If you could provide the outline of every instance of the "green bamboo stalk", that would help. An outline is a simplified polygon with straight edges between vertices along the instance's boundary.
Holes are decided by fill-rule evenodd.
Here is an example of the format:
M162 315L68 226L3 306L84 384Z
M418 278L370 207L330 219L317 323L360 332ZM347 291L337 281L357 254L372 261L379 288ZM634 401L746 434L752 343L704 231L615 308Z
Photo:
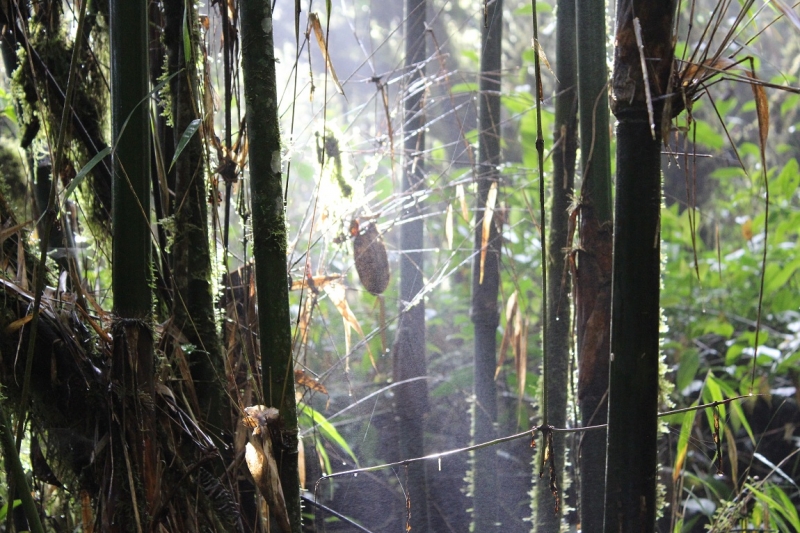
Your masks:
M247 115L247 125L250 142L249 162L253 220L253 240L257 293L259 301L259 332L262 368L263 396L265 404L280 409L283 448L276 450L282 486L293 533L301 533L300 488L298 470L298 432L292 356L287 267L287 244L281 169L281 149L277 97L271 2L267 0L242 0L240 4L243 77Z
M548 371L543 380L543 389L547 396L547 419L549 424L556 427L565 427L569 386L569 368L571 325L570 278L565 269L565 249L568 243L568 212L573 192L577 146L577 65L575 0L559 0L557 11L556 42L556 77L558 81L556 91L553 160L553 182L551 190L550 221L547 242L549 260L548 269L550 273L547 284L547 350L544 354ZM535 531L542 533L558 533L561 527L562 505L555 511L556 504L547 481L543 479L536 484L534 506ZM558 432L553 435L556 478L556 484L562 492L559 496L563 501L563 486L565 455L565 436ZM544 453L544 446L540 446L539 454Z
M502 24L503 2L498 0L487 5L482 29L481 70L479 89L479 155L477 169L476 223L475 228L471 318L474 325L474 375L473 442L484 442L495 438L498 412L495 381L497 330L499 324L498 297L500 278L500 240L497 225L491 220L489 238L484 242L483 227L489 193L493 185L500 191L499 165L501 160L500 101L502 54ZM493 449L475 449L472 475L473 531L497 531L499 524L499 508L497 484L497 455Z
M154 358L151 326L152 314L152 276L150 212L150 162L151 136L149 112L148 17L146 0L112 0L110 4L111 90L112 132L115 149L112 153L113 174L112 187L112 286L116 319L112 328L114 343L111 378L118 386L112 396L111 454L107 458L113 477L105 480L102 522L105 531L134 531L149 527L149 514L159 496L159 472L157 454L154 402Z

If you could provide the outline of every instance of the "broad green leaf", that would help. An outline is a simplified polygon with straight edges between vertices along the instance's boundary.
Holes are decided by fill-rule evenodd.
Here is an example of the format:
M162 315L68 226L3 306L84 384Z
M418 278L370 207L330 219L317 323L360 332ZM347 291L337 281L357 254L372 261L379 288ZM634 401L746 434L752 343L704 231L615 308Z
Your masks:
M676 377L676 388L679 393L689 385L694 379L700 364L699 357L696 350L688 350L682 354Z
M322 435L339 446L344 451L353 459L355 465L358 466L358 460L347 442L330 422L322 415L306 404L299 402L298 407L301 417L310 420L310 425L314 425L318 426Z
M172 170L172 168L191 139L198 130L202 122L201 119L193 119L185 130L180 139L170 165L168 172Z
M80 170L71 181L65 192L65 201L77 189L90 171L107 156L111 153L111 147L106 147L97 154L83 167Z

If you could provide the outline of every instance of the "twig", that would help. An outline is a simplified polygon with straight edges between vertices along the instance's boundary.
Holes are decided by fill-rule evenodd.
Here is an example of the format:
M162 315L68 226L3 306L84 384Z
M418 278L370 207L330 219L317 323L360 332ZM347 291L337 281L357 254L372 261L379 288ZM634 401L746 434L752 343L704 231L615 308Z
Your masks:
M439 460L444 457L485 448L526 437L534 437L537 431L542 433L551 432L576 433L603 429L607 428L607 424L574 428L557 428L542 424L525 431L474 445L419 457L383 464L327 474L318 479L316 483L318 485L321 481L343 476L375 471L407 465L416 462L430 460ZM657 418L708 408L712 408L746 398L760 396L760 394L748 394L720 400L705 404L659 413Z

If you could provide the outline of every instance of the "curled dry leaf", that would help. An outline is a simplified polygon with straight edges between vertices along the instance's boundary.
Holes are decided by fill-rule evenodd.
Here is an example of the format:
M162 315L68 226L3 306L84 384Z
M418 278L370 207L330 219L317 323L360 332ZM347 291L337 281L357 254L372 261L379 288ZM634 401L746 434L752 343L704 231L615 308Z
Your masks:
M316 13L313 12L309 14L309 22L314 32L318 44L329 71L332 79L337 90L340 94L345 95L343 88L336 74L328 52L328 47L326 43L324 34L319 17Z
M246 463L258 489L268 505L270 514L274 517L283 533L290 533L291 529L284 496L280 481L269 425L278 423L279 419L278 409L261 405L244 408L245 414L243 421L244 425L253 429L250 435L245 451L245 457Z
M320 382L316 379L308 375L302 370L298 369L294 371L295 379L296 383L314 391L319 392L323 394L328 394L326 387Z
M386 289L391 277L385 245L375 223L362 224L358 219L354 219L350 226L350 232L353 237L353 250L356 269L361 283L371 294L376 295L382 294Z

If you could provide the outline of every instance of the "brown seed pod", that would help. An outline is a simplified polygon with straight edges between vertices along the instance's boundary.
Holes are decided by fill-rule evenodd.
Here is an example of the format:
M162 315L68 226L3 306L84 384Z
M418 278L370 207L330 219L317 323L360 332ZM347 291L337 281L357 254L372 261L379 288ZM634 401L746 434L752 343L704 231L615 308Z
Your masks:
M353 219L350 226L350 233L354 238L353 242L355 265L360 280L363 286L373 295L381 295L386 289L390 279L390 272L386 248L375 223L361 224L358 219Z

